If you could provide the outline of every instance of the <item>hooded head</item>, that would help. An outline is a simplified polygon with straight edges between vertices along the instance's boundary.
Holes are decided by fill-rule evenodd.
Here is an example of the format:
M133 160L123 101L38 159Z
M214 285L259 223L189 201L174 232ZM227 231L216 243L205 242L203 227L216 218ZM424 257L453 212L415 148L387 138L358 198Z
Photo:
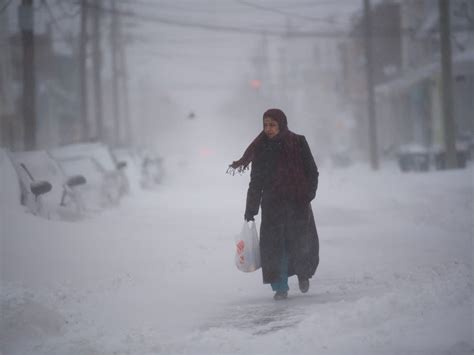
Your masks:
M247 169L249 165L253 160L257 151L260 149L262 143L268 135L264 129L252 142L247 148L244 153L242 157L238 160L233 162L230 166L230 173L235 175L235 171L240 173ZM284 139L292 133L288 129L286 116L281 109L271 108L264 112L263 117L263 121L266 118L270 118L278 123L278 131L275 137L279 137L279 139Z
M284 132L288 129L288 125L286 116L282 110L275 108L271 108L264 112L263 117L263 118L267 118L268 117L278 122L280 132Z

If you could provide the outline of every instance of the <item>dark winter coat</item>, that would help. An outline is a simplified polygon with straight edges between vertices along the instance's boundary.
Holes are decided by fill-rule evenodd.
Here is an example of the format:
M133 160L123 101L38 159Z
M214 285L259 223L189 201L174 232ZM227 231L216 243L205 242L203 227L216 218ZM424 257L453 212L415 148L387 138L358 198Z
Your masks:
M279 277L281 260L285 248L289 257L288 276L296 275L303 279L308 279L313 276L319 263L319 242L313 214L310 202L315 196L318 184L318 170L305 137L298 134L305 174L309 183L308 200L302 203L282 198L272 191L273 181L279 156L282 151L284 141L278 140L265 139L255 157L252 163L251 172L251 179L247 195L246 210L246 215L256 215L261 206L260 247L263 278L263 283L270 283L277 282Z

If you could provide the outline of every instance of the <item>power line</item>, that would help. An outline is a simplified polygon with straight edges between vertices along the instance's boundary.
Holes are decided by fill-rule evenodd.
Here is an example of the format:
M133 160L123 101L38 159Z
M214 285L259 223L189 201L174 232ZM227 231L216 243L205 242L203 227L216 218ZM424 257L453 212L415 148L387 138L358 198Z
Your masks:
M0 8L0 13L4 12L12 2L14 0L7 0L5 4Z
M63 1L61 0L56 0L56 4L60 7L61 11L64 16L64 17L73 18L80 14L81 10L80 6L78 6L76 11L73 13L69 13L68 10L67 12L63 6Z
M297 18L313 22L320 22L332 24L335 24L335 21L330 19L318 18L294 13L290 13L285 11L283 11L277 8L269 7L260 5L244 0L236 0L238 3L257 9L264 11L276 13L284 16Z
M261 28L261 29L233 26L226 26L202 23L194 22L189 22L169 19L158 16L146 14L140 14L126 10L114 9L98 5L88 4L87 6L101 11L149 22L154 23L160 23L172 26L188 28L196 28L216 32L229 32L253 35L261 35L263 34L273 36L310 37L341 38L345 37L349 34L345 32L329 31L309 31L305 32L301 31L285 31L287 30L276 31L272 29Z
M41 0L41 1L46 7L48 13L51 19L51 21L61 35L64 36L64 34L62 30L58 24L56 19L49 5L46 0Z
M114 9L92 4L87 4L87 6L104 12L113 13L113 14L155 23L160 23L173 26L191 28L195 28L217 32L230 32L248 34L257 34L261 35L263 33L279 36L283 35L285 32L263 29L257 29L245 28L234 26L225 26L201 23L167 19L159 16L140 14L126 10Z
M60 37L73 48L74 48L73 44L71 42L68 38L68 37L63 31L59 25L58 22L53 13L50 6L49 5L46 0L41 0L42 4L44 4L51 19L51 21L59 33Z
M220 61L218 62L252 62L258 58L254 56L242 57L244 56L222 56L209 54L195 53L172 52L168 51L165 52L152 49L145 48L139 53L146 56L155 56L168 59L170 60L183 59L185 60L189 58L205 59L210 60L215 59ZM313 63L313 60L309 59L306 57L291 57L291 60L297 61L299 63ZM270 62L277 62L277 60L267 59L269 63ZM257 57L260 59L264 59L266 57Z
M148 6L154 8L159 8L160 12L167 11L171 12L175 11L179 11L181 13L185 12L194 14L197 13L215 14L217 12L207 7L204 7L200 5L196 7L191 7L188 5L183 4L179 2L167 3L159 3L153 0L149 1L143 0L114 0L122 3L131 4L135 6ZM192 4L195 5L195 3Z
M262 28L258 29L254 28L234 26L227 26L204 23L183 21L171 19L149 14L141 14L127 10L113 9L99 5L93 4L87 4L88 7L101 11L142 21L153 23L157 23L184 28L196 28L213 32L227 32L251 35L264 35L282 37L284 36L294 38L338 38L363 37L363 34L356 31L350 32L346 30L328 30L324 31L320 30L297 31L291 30L278 30ZM401 29L374 29L373 37L396 37L402 35L407 35L412 36L415 30L410 28L403 28ZM471 31L472 27L455 29L459 31L464 30Z
M300 7L300 8L304 7L323 6L328 5L332 5L332 6L336 4L339 6L343 3L348 6L354 7L354 0L340 0L336 2L335 0L326 0L316 1L312 0L314 1L298 2L292 2L284 4L272 3L274 5L281 8L281 7L285 7L291 8Z
M284 36L294 38L338 38L361 37L364 35L355 31L350 32L346 30L328 30L324 31L310 30L306 31L284 30L276 30L273 28L254 28L234 26L228 26L213 24L171 19L151 14L142 14L119 8L113 9L97 3L88 3L86 6L95 10L119 16L129 17L128 18L151 23L157 23L176 27L198 29L219 33L237 33L251 35L266 35L280 37ZM405 35L413 35L415 29L377 29L373 35L375 37L387 37ZM51 15L50 10L50 16L55 17ZM56 27L59 28L56 23Z
M114 0L122 3L133 4L134 6L141 5L157 8L159 7L160 11L165 10L165 11L176 10L188 12L195 12L216 13L216 11L202 5L196 3L196 1L185 2L183 1L167 3L168 2L158 2L155 0ZM341 2L348 7L354 8L355 0L338 0L336 3L335 0L328 0L316 1L295 2L292 1L284 3L278 3L272 2L272 5L279 8L304 8L316 6L335 5L340 6ZM219 5L226 4L230 4L227 2L217 2ZM229 11L235 11L235 7ZM213 7L217 3L213 2Z

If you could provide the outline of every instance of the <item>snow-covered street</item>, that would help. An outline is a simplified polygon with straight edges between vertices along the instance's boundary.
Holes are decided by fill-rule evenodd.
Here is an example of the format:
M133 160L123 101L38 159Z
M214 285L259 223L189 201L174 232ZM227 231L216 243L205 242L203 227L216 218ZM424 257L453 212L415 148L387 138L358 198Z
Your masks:
M296 278L291 278L289 300L275 302L270 287L262 284L260 271L248 274L239 272L234 265L234 236L241 229L248 175L229 177L220 164L173 175L157 190L139 192L124 199L119 207L74 223L44 220L17 210L2 208L1 271L2 320L0 338L1 354L351 354L471 354L473 350L473 281L472 277L473 197L473 168L438 172L401 174L395 166L387 165L377 173L362 165L340 170L320 168L320 185L313 205L321 246L321 262L307 294L300 294Z

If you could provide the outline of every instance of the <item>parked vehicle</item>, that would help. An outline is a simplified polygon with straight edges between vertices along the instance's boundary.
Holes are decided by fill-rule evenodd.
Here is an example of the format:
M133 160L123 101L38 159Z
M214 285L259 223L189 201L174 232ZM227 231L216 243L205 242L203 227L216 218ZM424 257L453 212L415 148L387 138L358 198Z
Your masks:
M441 170L446 169L447 162L446 161L446 151L444 147L438 145L434 145L428 148L418 144L408 144L400 147L397 154L399 166L402 172L415 171L428 171L431 169ZM465 168L466 164L469 159L469 146L462 142L456 142L456 146L457 168Z
M131 191L137 191L141 189L142 174L141 167L141 160L140 158L134 149L120 148L112 149L112 153L116 161L121 161L126 163L126 168L125 166L122 170L127 178Z
M435 167L438 170L442 170L446 169L447 163L447 154L445 148L440 146L434 146L431 150ZM462 142L456 142L456 152L457 168L465 168L470 156L469 146Z
M350 166L352 164L351 153L349 147L345 145L342 144L337 146L331 154L331 160L334 166L342 168Z
M76 175L66 176L64 172L55 160L46 151L30 151L26 152L21 152L9 153L19 178L21 190L21 203L34 213L43 217L48 218L66 220L75 220L81 218L84 212L84 208L79 188L87 182L83 175Z
M83 174L88 181L88 187L85 193L87 195L86 204L89 209L99 209L118 204L122 196L129 191L129 183L123 171L127 164L126 162L122 161L117 162L106 145L99 143L84 143L65 146L50 150L50 154L56 159L64 170L69 174Z
M400 168L402 172L415 171L428 171L430 164L430 153L428 149L420 145L416 144L408 144L400 147L397 154L398 158L398 163Z
M142 149L137 152L141 173L141 186L144 188L151 188L155 187L161 183L164 177L164 169L163 158L150 149Z
M472 160L474 157L474 135L469 132L462 132L464 133L459 133L457 139L457 149L465 152L467 156L466 155L467 160Z

